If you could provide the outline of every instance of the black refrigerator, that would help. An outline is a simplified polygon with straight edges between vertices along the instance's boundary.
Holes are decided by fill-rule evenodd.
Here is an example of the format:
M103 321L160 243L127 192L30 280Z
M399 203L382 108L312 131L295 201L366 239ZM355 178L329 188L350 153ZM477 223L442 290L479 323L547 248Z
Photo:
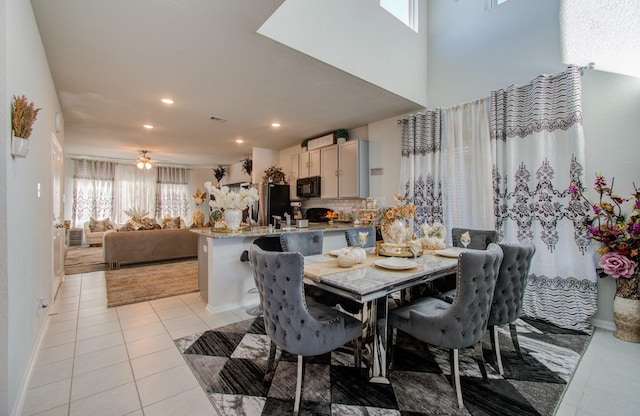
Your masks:
M288 184L263 183L258 184L259 195L260 197L258 203L258 224L262 226L273 224L273 216L279 216L284 219L284 215L286 212L291 213L290 188Z

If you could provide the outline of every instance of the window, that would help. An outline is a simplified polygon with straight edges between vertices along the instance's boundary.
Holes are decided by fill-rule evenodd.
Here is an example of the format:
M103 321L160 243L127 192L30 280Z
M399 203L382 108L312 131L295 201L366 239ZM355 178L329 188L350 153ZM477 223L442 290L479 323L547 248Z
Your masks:
M380 0L380 6L399 20L411 28L416 32L418 32L418 4L417 0ZM495 1L506 1L504 0L492 0Z

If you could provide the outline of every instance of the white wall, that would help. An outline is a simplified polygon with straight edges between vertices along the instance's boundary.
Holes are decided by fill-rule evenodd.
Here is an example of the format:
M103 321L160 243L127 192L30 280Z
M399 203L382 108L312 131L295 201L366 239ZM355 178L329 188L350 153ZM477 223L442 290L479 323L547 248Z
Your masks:
M7 60L6 42L0 42L0 126L6 126L0 130L0 172L3 172L0 176L0 413L9 414L8 388L10 381L8 370L9 353L8 308L9 299L8 276L8 245L7 226L8 220L7 199L7 175L9 160L9 140L10 133L7 128L10 124L10 109L9 104L10 100L8 90L5 64ZM0 38L4 39L7 34L7 0L0 0Z
M640 165L637 160L640 148L640 78L592 70L584 72L583 81L583 123L586 146L585 187L592 189L596 173L601 173L609 179L615 177L614 191L622 197L629 197L634 190L633 182L640 187ZM612 303L615 292L615 280L608 277L598 280L599 302L595 320L613 323ZM626 213L630 212L628 203Z
M252 175L252 183L259 183L263 181L262 178L264 174L264 171L272 165L276 165L283 168L286 175L289 172L285 165L280 165L280 152L276 150L254 147L252 151L253 168ZM288 181L288 174L287 179Z
M376 198L379 206L391 205L394 201L393 197L400 192L400 184L401 146L401 126L396 122L407 114L394 117L369 124L368 128L369 138L369 169L383 168L383 175L378 175L370 176L369 183L369 192L370 196Z
M11 96L24 94L42 110L38 115L30 141L31 149L27 159L12 159L7 155L10 141L9 123L2 123L2 163L5 167L1 187L6 190L7 197L6 214L6 237L11 243L0 255L6 261L9 292L8 297L8 332L6 340L9 354L1 359L8 361L7 380L7 407L0 410L0 415L19 411L21 395L46 321L47 311L42 311L36 316L36 301L38 297L45 297L51 301L53 291L52 282L52 224L50 135L54 128L55 113L61 111L29 0L6 0L6 25L1 26L7 49L6 59L1 60L3 67L0 73L6 73L7 89L2 98L2 113L9 112ZM39 183L41 187L41 196L37 197L36 190ZM60 142L64 146L63 135L57 135Z
M427 71L427 12L426 2L420 2L419 13L419 33L415 32L380 7L378 1L306 0L286 0L263 25L257 32L299 51L422 105L426 104L427 88L425 75Z

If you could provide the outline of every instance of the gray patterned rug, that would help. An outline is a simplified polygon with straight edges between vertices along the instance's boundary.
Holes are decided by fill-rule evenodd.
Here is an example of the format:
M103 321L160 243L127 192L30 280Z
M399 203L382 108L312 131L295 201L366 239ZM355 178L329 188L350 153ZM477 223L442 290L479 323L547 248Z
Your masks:
M590 339L590 334L562 329L538 320L523 319L518 321L518 333L525 360L518 358L507 334L508 328L499 335L503 350L504 378L492 367L495 363L487 335L483 343L490 383L484 383L471 350L461 351L461 377L465 409L458 409L454 391L449 382L448 352L427 345L399 332L398 344L394 351L393 366L389 373L390 385L369 383L361 370L354 368L352 355L345 350L306 359L305 384L300 415L389 415L406 416L453 415L552 415ZM265 334L263 321L261 317L175 340L177 345L214 405L222 415L282 415L292 412L296 377L295 355L281 353L273 379L269 382L263 381L269 347L269 338Z

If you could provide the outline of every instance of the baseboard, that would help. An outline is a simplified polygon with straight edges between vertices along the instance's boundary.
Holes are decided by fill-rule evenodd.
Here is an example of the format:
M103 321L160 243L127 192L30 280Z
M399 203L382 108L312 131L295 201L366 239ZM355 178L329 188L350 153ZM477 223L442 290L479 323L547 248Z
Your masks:
M616 331L616 327L615 324L611 321L604 320L598 319L592 319L591 322L595 327L612 331Z
M37 362L38 356L42 343L47 332L50 319L49 311L52 310L53 305L51 303L48 308L40 311L46 313L43 324L39 333L33 350L30 356L28 364L13 407L11 411L11 416L18 416L22 415L28 386L29 386L34 369Z

